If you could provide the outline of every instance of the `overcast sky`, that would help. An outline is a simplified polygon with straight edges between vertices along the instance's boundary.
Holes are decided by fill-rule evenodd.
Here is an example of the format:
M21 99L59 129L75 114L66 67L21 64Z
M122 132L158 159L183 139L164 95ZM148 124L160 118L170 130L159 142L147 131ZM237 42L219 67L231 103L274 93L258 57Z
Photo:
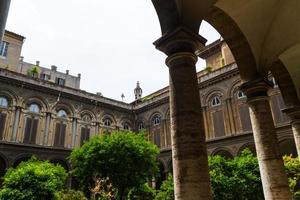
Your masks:
M161 36L160 28L157 16L150 0L48 0L12 0L6 29L26 37L22 52L25 61L34 63L38 59L43 67L58 66L58 70L64 72L68 69L72 75L82 74L81 89L94 93L100 92L107 97L121 100L121 93L125 94L125 102L131 102L134 98L133 91L137 81L140 81L144 96L168 85L168 69L164 63L166 57L163 53L156 50L152 43ZM202 23L200 34L208 39L208 43L212 42L221 36L207 23ZM197 65L198 71L205 66L204 61L199 61Z

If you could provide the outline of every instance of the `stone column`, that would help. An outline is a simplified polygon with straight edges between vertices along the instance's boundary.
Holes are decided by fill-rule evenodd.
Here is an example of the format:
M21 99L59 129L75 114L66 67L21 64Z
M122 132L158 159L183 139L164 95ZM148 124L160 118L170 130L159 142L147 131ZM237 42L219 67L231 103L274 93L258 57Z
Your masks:
M300 106L295 106L283 110L283 112L287 114L290 118L291 120L291 124L293 133L296 146L298 156L300 159Z
M6 23L9 10L11 0L0 0L0 42L2 41L3 33L4 35L5 27Z
M262 182L263 186L264 194L266 200L291 200L292 198L289 188L287 176L285 172L282 158L280 153L275 126L273 121L269 99L267 92L271 87L270 83L266 80L259 79L245 83L241 86L241 90L246 94L249 107L251 120L259 165Z
M44 134L43 143L44 145L48 146L48 144L49 131L51 116L51 112L46 112L45 115L46 113L46 117L45 130Z
M72 129L71 144L71 148L74 148L75 147L77 132L77 119L75 116L73 119L72 125Z
M205 44L206 40L197 34L190 31L187 28L181 27L164 36L154 43L158 49L169 55L165 62L169 68L170 88L170 107L171 129L172 151L173 168L175 189L175 200L211 200L212 198L208 168L208 161L205 141L204 124L203 117L201 111L201 106L195 66L197 58L194 52Z
M15 109L15 117L13 125L12 135L11 139L12 141L16 141L17 137L17 133L18 131L20 118L21 110L22 108L18 106L16 106Z

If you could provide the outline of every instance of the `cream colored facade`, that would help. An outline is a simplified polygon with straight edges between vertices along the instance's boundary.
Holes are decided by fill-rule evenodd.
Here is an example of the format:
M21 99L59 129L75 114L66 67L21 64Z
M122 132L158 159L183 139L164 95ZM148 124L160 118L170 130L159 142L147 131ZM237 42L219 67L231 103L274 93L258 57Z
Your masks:
M5 167L14 165L34 154L41 158L53 160L69 166L65 159L72 148L80 146L84 140L99 134L104 134L114 130L127 129L136 131L141 128L146 129L150 140L159 146L161 150L159 158L162 172L170 172L172 167L171 156L171 142L169 96L169 87L165 88L128 104L79 90L76 86L61 86L50 81L34 77L29 74L14 71L9 68L0 70L0 98L5 97L8 101L8 108L0 107L0 112L6 115L3 131L3 136L1 141L4 145L0 152L5 162ZM198 72L198 82L205 128L205 132L209 156L218 154L229 157L237 155L245 148L249 148L255 152L250 119L246 98L243 93L239 90L240 80L239 72L232 55L224 41L218 40L202 52L198 52L199 56L205 58L208 66L212 66L211 71L205 70ZM284 108L279 89L276 85L270 94L274 116L281 147L283 154L288 153L296 154L289 120L280 110ZM36 127L32 121L31 128L35 128L34 138L29 141L25 139L27 120L36 120ZM62 143L55 142L58 132L58 126L64 129ZM36 113L30 112L29 108L31 104L36 104L40 110ZM64 110L67 116L60 118L58 114L60 110ZM220 102L213 106L213 99L219 98ZM8 57L12 50L8 49ZM22 153L18 153L18 149L22 149ZM13 149L7 150L9 145ZM14 55L16 61L18 56ZM87 135L83 136L85 130ZM5 40L9 40L6 35Z

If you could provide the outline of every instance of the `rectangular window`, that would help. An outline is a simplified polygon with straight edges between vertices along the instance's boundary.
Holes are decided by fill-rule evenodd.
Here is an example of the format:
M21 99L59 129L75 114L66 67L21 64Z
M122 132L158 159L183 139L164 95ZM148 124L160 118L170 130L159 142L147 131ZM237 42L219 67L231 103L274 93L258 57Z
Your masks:
M66 124L63 124L61 121L60 123L56 123L55 137L54 142L54 146L60 147L64 147L66 127Z
M215 137L218 137L225 136L225 128L224 124L223 115L222 111L217 111L212 114L213 115L213 119L214 129Z
M63 86L65 85L65 79L60 78L56 78L56 84Z
M0 137L1 141L3 138L5 125L6 119L6 114L4 113L0 113Z
M31 144L35 144L36 142L36 138L38 122L38 119L31 118L27 118L26 121L25 131L24 138L23 142L26 143Z
M5 57L7 57L8 48L9 44L8 42L2 41L0 44L0 56Z
M88 140L89 140L90 136L90 129L86 127L82 127L81 130L81 139L80 143L82 146L84 142Z
M50 75L46 74L41 74L41 79L46 81L50 80Z

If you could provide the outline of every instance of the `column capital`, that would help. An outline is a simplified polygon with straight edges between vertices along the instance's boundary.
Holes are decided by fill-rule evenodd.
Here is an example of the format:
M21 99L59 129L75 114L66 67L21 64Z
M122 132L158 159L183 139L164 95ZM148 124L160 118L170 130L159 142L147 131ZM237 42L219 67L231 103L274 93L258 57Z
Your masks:
M272 88L273 86L273 85L269 80L261 78L258 78L244 83L240 86L240 90L244 92L247 97L247 100L250 101L255 99L260 98L268 97L268 90Z
M159 50L163 52L167 55L169 56L175 53L182 52L189 52L194 54L197 50L204 47L207 40L198 34L192 31L188 28L184 26L179 26L178 28L171 32L169 32L165 34L159 39L153 43L156 47Z
M293 106L289 107L285 109L282 110L282 112L283 112L289 116L292 121L292 123L295 123L300 124L300 106Z

